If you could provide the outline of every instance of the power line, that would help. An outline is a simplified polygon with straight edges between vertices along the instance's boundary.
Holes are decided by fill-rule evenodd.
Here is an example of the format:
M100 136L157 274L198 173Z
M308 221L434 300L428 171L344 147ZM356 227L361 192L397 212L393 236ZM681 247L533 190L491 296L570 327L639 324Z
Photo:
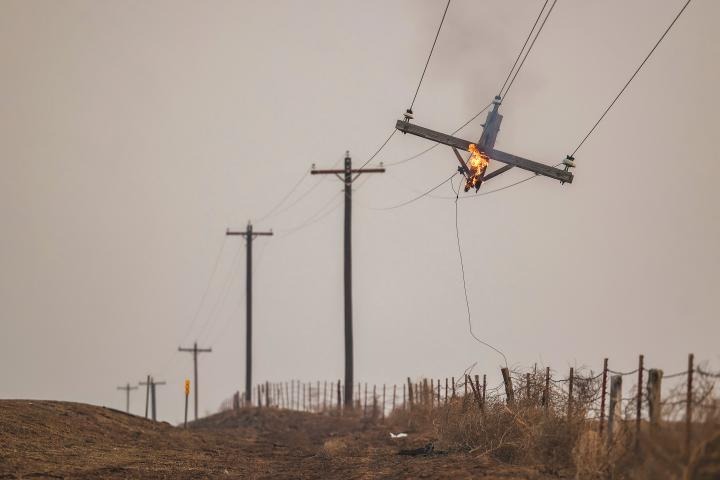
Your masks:
M648 60L674 25L690 3L692 0L687 0L683 6L647 55L617 95L603 113L587 134L577 146L571 155L574 156L581 147L614 105L630 84Z
M452 0L448 0L434 39L432 46L427 59L410 106L408 111L411 112L423 81L426 72L435 47L451 1ZM380 153L397 131L396 129L393 129L391 133L376 152L365 162L361 165L360 170L366 166ZM358 174L352 179L354 180L360 175Z
M304 221L293 227L279 231L278 238L282 238L312 225L324 218L337 208L341 202L338 202L334 205L329 210L325 210L332 202L340 196L344 192L340 191L334 195L315 212Z
M283 196L279 202L274 206L264 215L253 220L257 223L273 215L278 208L293 194L302 183L305 178L309 175L309 170L306 170L300 178L288 192L285 196Z
M438 38L451 1L452 0L448 0L441 21L439 25L430 51L424 68L421 76L415 93L409 109L411 112L413 107L426 72L433 52Z
M458 216L458 204L457 202L459 198L460 185L458 185L458 189L456 193L451 181L450 184L456 194L454 205L455 207L455 224L458 252L461 268L464 293L465 301L466 305L468 326L470 335L479 343L490 348L500 355L501 355L504 361L506 369L508 365L507 359L504 353L492 345L480 339L474 334L472 326L471 313L468 296L466 284L464 264L460 240Z
M229 292L229 288L237 273L237 268L239 264L239 256L240 250L238 249L235 254L232 261L230 271L229 271L222 288L220 296L216 300L205 321L200 327L200 329L195 337L198 338L204 335L208 327L213 323L218 311L221 311L224 306L226 298ZM187 334L181 343L187 340Z
M421 194L407 201L403 202L399 204L388 207L377 208L373 207L367 207L374 210L389 210L399 208L405 206L418 200L430 194L435 190L439 188L447 182L452 180L459 172L455 172L449 177L443 180L442 182Z
M200 302L190 323L187 330L182 338L185 338L190 332L194 326L198 318L203 306L210 288L212 284L212 281L217 273L217 269L219 265L219 261L223 253L226 242L226 238L224 237L222 242L221 247L217 254L215 259L213 268Z
M503 100L505 100L518 74L522 68L526 60L534 45L545 25L554 7L558 0L554 0L547 14L544 19L524 56L522 61L518 67L510 83L502 96Z
M364 162L360 168L361 169L363 168L374 159L387 144L397 131L395 128L374 154L365 162ZM353 179L353 182L360 174L359 172Z
M545 2L542 7L522 47L502 86L497 96L502 96L501 94L510 78L522 54L536 27L549 0L545 0Z

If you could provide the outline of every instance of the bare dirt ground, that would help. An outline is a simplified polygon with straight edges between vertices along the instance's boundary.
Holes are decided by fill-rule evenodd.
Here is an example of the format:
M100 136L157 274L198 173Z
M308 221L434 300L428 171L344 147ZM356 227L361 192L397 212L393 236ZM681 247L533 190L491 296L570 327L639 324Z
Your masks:
M238 412L225 412L202 419L187 430L164 423L157 423L111 409L75 403L46 401L4 400L0 402L0 478L162 478L183 479L188 478L308 479L312 478L337 479L413 478L556 479L558 475L544 474L541 468L516 467L498 464L485 457L459 452L413 457L397 455L400 449L421 447L433 439L430 433L416 432L401 440L390 439L388 425L358 419L271 409L243 409Z

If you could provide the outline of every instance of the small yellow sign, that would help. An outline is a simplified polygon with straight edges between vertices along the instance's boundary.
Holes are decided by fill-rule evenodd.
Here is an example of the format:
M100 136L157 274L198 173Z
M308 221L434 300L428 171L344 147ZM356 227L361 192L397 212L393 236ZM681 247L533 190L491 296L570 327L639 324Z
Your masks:
M190 381L191 380L187 379L185 381L185 394L188 395L189 395L190 391Z

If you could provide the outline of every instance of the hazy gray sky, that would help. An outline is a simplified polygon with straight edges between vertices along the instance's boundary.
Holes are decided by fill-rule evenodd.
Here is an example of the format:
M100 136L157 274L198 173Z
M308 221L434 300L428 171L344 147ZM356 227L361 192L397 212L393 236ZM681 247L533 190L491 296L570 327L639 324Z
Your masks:
M124 397L115 386L151 374L170 383L158 390L161 418L175 421L181 417L182 380L191 373L191 356L175 352L195 340L214 349L200 358L201 411L213 410L244 382L244 243L237 237L225 239L224 231L265 214L315 162L320 167L337 163L349 149L357 166L377 149L411 101L445 1L0 1L0 219L1 397L61 399L124 407ZM720 72L720 2L695 0L623 97L577 155L576 182L564 186L543 177L491 195L461 201L458 214L475 333L504 350L513 366L547 365L564 372L569 365L599 368L606 355L615 369L634 369L638 352L646 354L646 363L671 373L683 369L688 351L719 369L720 258L718 121ZM451 150L444 148L356 183L354 218L355 346L356 379L399 384L407 376L450 377L477 361L476 372L498 379L499 357L469 337L456 242L453 201L427 198L396 210L372 209L397 204L440 182L457 167ZM546 163L557 163L578 144L681 7L682 0L559 1L501 110L505 116L497 147ZM258 240L255 258L255 379L336 379L342 375L342 209L338 208L308 228L289 231L340 199L341 182L328 176L295 206L256 225L274 229L278 236ZM542 1L453 1L415 107L416 124L451 132L490 101L503 82ZM377 159L392 163L431 145L416 137L396 135ZM192 321L220 250L219 267L196 322ZM482 187L488 190L524 178L521 171L512 171ZM480 137L480 119L461 132L466 139ZM299 197L319 180L307 177L292 199ZM134 394L132 409L141 412L142 395ZM435 193L449 197L449 185Z

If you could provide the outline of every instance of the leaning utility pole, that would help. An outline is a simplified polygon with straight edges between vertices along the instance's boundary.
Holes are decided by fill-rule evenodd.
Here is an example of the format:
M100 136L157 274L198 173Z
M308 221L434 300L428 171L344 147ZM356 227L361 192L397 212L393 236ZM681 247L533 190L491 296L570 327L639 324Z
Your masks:
M233 231L226 229L226 236L234 236L238 235L246 238L246 335L246 365L245 388L245 402L251 404L252 380L252 247L253 241L256 236L273 236L273 231L261 232L253 231L252 222L248 221L246 231Z
M118 386L117 389L120 390L124 390L126 393L126 413L129 413L129 409L130 391L138 389L137 385L132 387L131 386L128 382L125 386Z
M198 353L207 353L212 352L212 348L198 348L197 343L198 342L194 342L193 348L188 348L178 347L178 351L185 352L193 352L194 374L195 391L194 398L194 408L195 420L199 419L198 418L198 374L197 359Z
M344 169L315 170L314 164L310 174L334 174L343 181L345 197L344 206L344 305L345 369L345 407L353 408L353 387L354 383L352 311L352 267L351 244L351 220L352 182L364 173L385 173L385 167L353 169L349 151L346 151Z
M502 101L501 97L496 96L493 102L493 108L488 114L483 128L483 132L477 144L455 137L412 124L413 115L411 110L406 111L404 120L397 120L396 125L397 130L449 146L452 148L460 164L459 172L466 177L465 192L472 188L477 191L483 182L498 176L515 167L557 180L563 183L572 183L573 175L568 169L575 167L574 158L568 155L562 163L565 167L561 169L512 154L497 150L494 147L503 117L498 111ZM485 173L491 159L506 164L487 175ZM471 160L467 162L462 159L458 150L472 152Z

